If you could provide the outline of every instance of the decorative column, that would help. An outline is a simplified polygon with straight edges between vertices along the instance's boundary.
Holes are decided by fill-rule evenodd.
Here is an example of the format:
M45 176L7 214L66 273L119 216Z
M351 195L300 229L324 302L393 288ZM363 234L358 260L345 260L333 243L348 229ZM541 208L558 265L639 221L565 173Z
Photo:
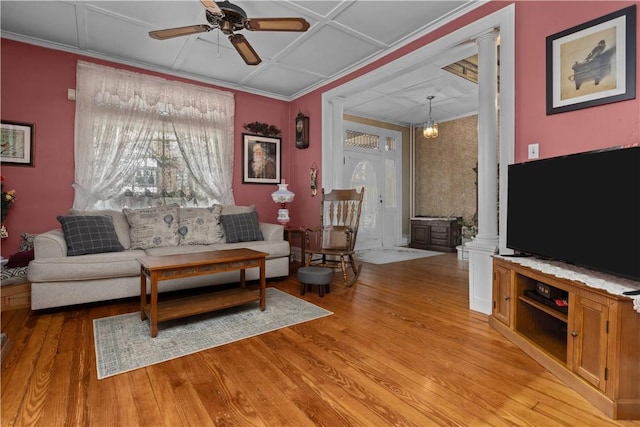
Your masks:
M497 214L498 210L497 141L497 134L498 124L497 120L498 104L497 77L497 34L495 30L476 37L476 42L478 46L478 88L479 92L478 125L478 233L473 241L468 244L469 252L469 299L470 309L487 314L491 314L492 286L492 257L498 249L498 223Z

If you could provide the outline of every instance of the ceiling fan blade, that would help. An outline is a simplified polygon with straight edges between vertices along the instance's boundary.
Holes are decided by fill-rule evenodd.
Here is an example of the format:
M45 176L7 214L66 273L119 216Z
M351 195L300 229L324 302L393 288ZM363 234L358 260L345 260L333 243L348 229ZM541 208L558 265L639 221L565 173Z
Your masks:
M220 16L224 16L224 13L216 3L212 0L200 0L202 4L206 9L206 10L215 15Z
M246 20L245 29L252 31L289 31L304 32L309 28L310 24L303 18L252 18Z
M192 26L179 27L167 29L152 31L149 32L149 36L154 39L163 40L175 37L189 35L204 32L211 31L212 27L205 25L190 25Z
M229 34L229 39L247 65L257 65L261 63L261 59L252 47L248 42L244 36L237 34Z

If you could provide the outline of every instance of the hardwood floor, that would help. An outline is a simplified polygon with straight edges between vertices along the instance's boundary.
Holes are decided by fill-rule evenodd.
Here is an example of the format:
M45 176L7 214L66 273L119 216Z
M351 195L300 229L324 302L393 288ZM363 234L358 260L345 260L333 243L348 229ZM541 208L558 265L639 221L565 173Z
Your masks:
M2 329L13 343L1 366L1 426L61 426L65 425L156 426L248 426L394 426L468 425L473 426L531 425L542 426L640 426L640 421L611 421L491 328L485 315L468 310L468 264L458 260L454 253L429 258L384 265L364 264L359 282L351 288L342 287L341 275L336 274L331 292L320 299L316 291L300 296L294 273L289 279L268 284L335 312L330 316L102 380L97 379L91 319L139 310L138 299L33 313L25 309L2 312Z

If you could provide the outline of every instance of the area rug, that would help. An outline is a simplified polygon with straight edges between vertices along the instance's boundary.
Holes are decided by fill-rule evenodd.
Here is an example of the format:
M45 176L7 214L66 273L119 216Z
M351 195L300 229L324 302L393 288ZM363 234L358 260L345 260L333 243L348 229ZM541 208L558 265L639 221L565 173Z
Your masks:
M440 255L444 253L439 252L403 247L394 247L392 248L385 248L365 249L356 251L354 255L355 258L360 261L375 264L385 264L410 260L429 257Z
M210 313L158 324L158 334L156 338L151 338L148 320L142 321L138 312L96 319L93 320L97 370L98 380L194 353L333 314L333 313L315 305L274 288L266 288L266 311L260 311L258 302Z

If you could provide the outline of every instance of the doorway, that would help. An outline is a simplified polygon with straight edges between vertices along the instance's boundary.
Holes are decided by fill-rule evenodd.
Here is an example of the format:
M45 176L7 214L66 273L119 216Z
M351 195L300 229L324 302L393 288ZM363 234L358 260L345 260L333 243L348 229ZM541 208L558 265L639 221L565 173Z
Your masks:
M497 153L484 153L484 155L496 155L499 160L499 200L506 201L507 191L507 166L513 162L515 139L515 4L510 4L499 10L483 17L385 65L322 94L322 132L323 186L332 188L342 183L342 168L339 162L343 161L342 146L336 143L341 140L345 99L369 87L374 87L381 84L391 76L423 69L446 51L469 42L476 43L477 36L499 31L500 41L499 59L500 67L500 109L495 105L499 126L500 142ZM471 308L485 313L490 312L491 288L492 281L491 252L478 245L474 250L474 256L470 257L469 270L469 299ZM499 203L498 212L493 212L491 216L497 214L499 220L497 242L497 248L502 254L506 249L506 203ZM495 169L479 168L478 173L485 183L495 179ZM479 223L482 223L482 216L486 212L479 212ZM408 217L410 213L403 210L402 217ZM479 229L479 235L484 231Z
M343 151L344 157L342 174L343 178L342 188L365 188L365 192L356 249L367 249L398 246L400 242L401 230L401 220L402 192L401 167L402 153L399 148L402 144L402 132L351 122L345 120L343 138L344 144Z

